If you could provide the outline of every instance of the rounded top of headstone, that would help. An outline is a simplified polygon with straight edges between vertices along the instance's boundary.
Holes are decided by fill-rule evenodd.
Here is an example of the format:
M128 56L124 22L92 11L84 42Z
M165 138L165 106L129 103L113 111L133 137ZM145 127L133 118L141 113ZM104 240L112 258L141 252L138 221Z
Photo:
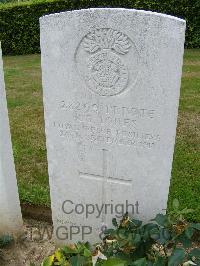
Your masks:
M73 57L74 67L77 74L82 79L89 90L99 96L117 96L134 86L137 82L141 67L142 62L145 64L146 53L142 59L141 54L145 51L152 56L152 62L158 55L159 47L172 47L174 46L179 47L179 43L183 41L185 30L185 21L181 19L167 15L153 12L140 10L119 8L93 8L89 9L83 9L63 12L44 16L40 20L41 24L41 43L45 43L46 47L52 43L59 43L52 53L57 61L59 54L66 55L66 49L70 49L70 56ZM67 60L66 56L63 60Z
M43 16L40 18L40 22L53 18L60 17L60 18L66 15L72 14L78 16L79 14L86 13L102 12L106 12L111 13L109 12L115 13L119 13L119 12L128 14L129 13L136 14L134 15L152 16L156 16L162 18L173 20L177 22L179 22L184 25L186 24L186 21L183 19L173 16L161 13L143 10L132 9L120 8L91 8L87 9L84 9L68 11L57 13L47 15Z

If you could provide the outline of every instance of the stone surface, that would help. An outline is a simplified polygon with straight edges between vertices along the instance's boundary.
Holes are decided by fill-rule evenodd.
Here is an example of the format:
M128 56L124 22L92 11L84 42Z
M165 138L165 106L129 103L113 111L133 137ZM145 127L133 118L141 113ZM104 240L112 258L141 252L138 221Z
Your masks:
M184 48L185 21L177 18L152 12L121 9L88 9L45 16L40 19L43 82L46 132L53 218L57 242L81 240L98 241L99 235L105 224L110 226L112 217L118 216L127 209L130 213L146 222L160 212L164 212L167 205L176 129L183 52Z
M12 234L16 236L22 233L22 219L20 206L17 188L16 176L14 162L12 148L10 130L9 126L8 115L6 97L4 81L3 72L3 67L1 47L0 48L0 235L5 233Z

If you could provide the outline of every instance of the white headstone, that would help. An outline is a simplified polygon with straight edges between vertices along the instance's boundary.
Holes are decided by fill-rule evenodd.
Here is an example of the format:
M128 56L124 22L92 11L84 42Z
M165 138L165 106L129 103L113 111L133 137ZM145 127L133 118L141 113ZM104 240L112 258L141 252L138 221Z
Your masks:
M112 217L119 216L126 209L136 217L146 222L158 213L166 211L175 139L184 42L185 21L171 16L145 11L106 8L72 11L45 16L40 19L41 27L41 42L44 100L49 172L53 218L57 242L81 240L98 241L98 235L102 224L110 225Z
M12 148L10 131L9 124L7 107L4 81L3 72L3 67L1 47L0 45L0 236L4 234L11 234L18 237L22 232L22 219L17 186L16 176L14 162Z

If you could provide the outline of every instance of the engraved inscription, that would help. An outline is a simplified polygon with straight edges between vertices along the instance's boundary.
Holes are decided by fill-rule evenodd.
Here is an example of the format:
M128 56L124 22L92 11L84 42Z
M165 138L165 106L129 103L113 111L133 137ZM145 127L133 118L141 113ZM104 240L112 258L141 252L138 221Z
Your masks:
M109 28L100 28L88 33L81 41L77 50L75 57L79 70L83 76L89 89L101 96L109 96L116 95L120 93L125 90L128 84L129 78L129 67L124 60L124 56L128 54L133 45L129 37L123 33L113 29ZM84 66L80 67L82 63Z
M58 106L58 110L63 112L65 119L58 119L53 121L53 126L57 131L57 135L69 141L75 141L78 145L78 150L79 158L84 162L84 150L86 144L111 146L115 145L124 146L130 146L134 148L152 149L160 140L160 135L157 133L142 129L140 125L142 123L148 124L158 116L157 111L152 109L139 108L134 106L112 105L107 105L102 102L86 101L79 102L79 101L70 102L66 101L61 101Z
M125 130L119 129L115 129L108 127L107 128L90 125L83 123L62 122L58 122L54 121L53 126L58 129L58 133L60 137L67 138L68 141L73 140L77 142L83 141L87 143L91 143L97 145L118 145L131 146L139 148L145 148L149 149L151 148L160 141L160 136L152 133L148 133L144 132Z

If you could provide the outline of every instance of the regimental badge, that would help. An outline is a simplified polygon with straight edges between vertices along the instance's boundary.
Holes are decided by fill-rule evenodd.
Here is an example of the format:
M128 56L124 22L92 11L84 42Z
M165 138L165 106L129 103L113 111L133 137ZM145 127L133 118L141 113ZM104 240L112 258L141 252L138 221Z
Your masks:
M77 50L76 59L78 66L80 72L84 78L90 90L102 96L109 96L116 95L120 93L125 90L128 84L129 80L129 68L126 62L127 58L128 57L124 58L129 52L133 46L132 42L128 36L116 30L109 28L100 28L88 33L81 41Z

